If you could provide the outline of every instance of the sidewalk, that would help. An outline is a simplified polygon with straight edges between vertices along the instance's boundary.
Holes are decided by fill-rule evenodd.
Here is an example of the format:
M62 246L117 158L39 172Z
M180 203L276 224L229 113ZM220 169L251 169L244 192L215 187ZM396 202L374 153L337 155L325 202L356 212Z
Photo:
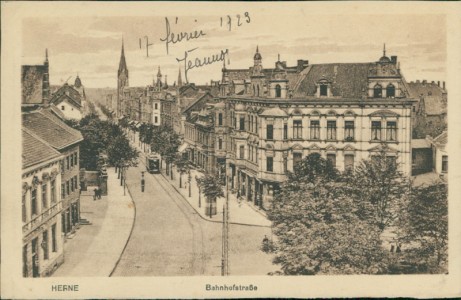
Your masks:
M173 167L173 180L171 180L171 175L166 175L165 164L164 162L162 165L162 174L169 182L183 197L194 209L201 217L209 221L222 222L223 208L225 204L226 197L217 199L217 214L210 218L205 212L206 200L202 192L199 202L199 190L195 180L196 176L200 177L204 174L196 170L191 170L191 197L189 197L188 174L182 175L182 188L179 187L179 178L180 174ZM229 223L248 225L270 227L271 223L265 215L265 213L251 203L245 200L238 201L235 194L229 193ZM136 143L134 146L141 152L140 157L140 162L144 165L146 153L138 146L138 138L136 135Z
M130 235L134 221L135 213L135 208L127 189L125 197L122 187L113 168L108 168L108 196L103 196L100 200L93 201L93 191L94 187L90 187L87 192L82 192L81 197L81 219L85 219L91 224L87 225L80 225L80 229L76 233L71 239L67 239L64 246L65 261L55 272L52 276L55 277L79 276L92 277L108 277L116 265L120 257Z

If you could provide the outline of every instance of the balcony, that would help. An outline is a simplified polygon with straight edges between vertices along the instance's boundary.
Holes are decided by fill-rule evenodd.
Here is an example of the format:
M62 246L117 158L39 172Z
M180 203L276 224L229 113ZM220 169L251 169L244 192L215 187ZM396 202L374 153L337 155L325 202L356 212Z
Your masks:
M37 227L46 222L60 212L60 211L62 207L61 202L57 202L57 203L53 205L49 208L43 211L40 215L34 216L34 218L29 222L23 225L22 232L23 230L23 234L25 234Z
M275 173L262 171L258 173L260 174L259 179L264 180L276 182L282 182L286 180L286 176L285 174Z

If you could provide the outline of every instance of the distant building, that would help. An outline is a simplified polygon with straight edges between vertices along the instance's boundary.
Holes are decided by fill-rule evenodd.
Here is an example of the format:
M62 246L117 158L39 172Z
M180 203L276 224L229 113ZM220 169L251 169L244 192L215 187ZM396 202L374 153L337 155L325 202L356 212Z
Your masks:
M420 139L424 138L428 135L435 137L441 134L447 127L447 92L445 82L441 84L439 80L436 84L434 81L430 82L417 80L416 82L408 82L409 96L419 101L414 103L412 110L413 138Z
M22 102L22 106L27 105L31 106L48 104L50 96L49 69L48 52L46 48L45 60L43 65L23 65L21 70Z
M76 87L76 85L72 86L66 83L55 92L52 96L49 104L54 106L68 119L72 119L79 120L83 118L84 112L85 95L84 90L81 85L79 77L77 75L76 83L80 83L80 93Z

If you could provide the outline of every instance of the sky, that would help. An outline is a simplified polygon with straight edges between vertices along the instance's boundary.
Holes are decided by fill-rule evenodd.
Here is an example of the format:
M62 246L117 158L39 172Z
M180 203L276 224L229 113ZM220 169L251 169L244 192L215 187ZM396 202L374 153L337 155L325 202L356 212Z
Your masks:
M58 85L68 80L72 83L78 73L85 87L117 87L117 74L123 36L130 86L145 86L152 83L160 66L164 81L166 74L169 86L177 81L180 68L184 82L188 59L194 65L200 60L199 64L209 61L213 63L187 70L188 81L203 85L213 80L220 80L224 57L227 68L249 68L253 63L253 58L257 45L262 56L263 67L273 67L278 56L290 66L295 65L298 59L307 59L311 64L329 63L372 62L382 57L385 42L388 56L397 55L401 70L407 81L420 80L446 81L447 55L446 20L444 15L429 14L311 14L306 9L286 10L279 6L266 3L265 9L241 6L233 10L199 13L182 9L180 14L153 12L146 12L146 16L87 16L26 18L23 22L22 35L22 64L43 64L46 47L49 54L51 84ZM167 18L170 26L170 35L167 54L165 39L167 35ZM193 38L176 41L181 33ZM149 43L149 57L146 51L146 36ZM228 24L229 15L231 20L231 31ZM172 33L176 43L170 42ZM187 55L186 66L183 60Z

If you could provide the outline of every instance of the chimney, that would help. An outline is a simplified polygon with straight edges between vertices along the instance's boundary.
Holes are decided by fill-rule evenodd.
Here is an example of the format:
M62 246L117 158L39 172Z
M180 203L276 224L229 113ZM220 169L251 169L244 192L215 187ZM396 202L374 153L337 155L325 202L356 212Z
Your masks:
M391 62L394 64L398 63L397 62L397 56L391 56Z
M447 89L446 88L445 81L443 81L443 90Z
M440 87L440 81L437 82L438 87Z
M435 81L431 81L431 84L435 84Z
M416 83L419 84L420 82L420 80L416 80Z
M427 81L428 80L423 80L422 83L424 85L426 85Z

